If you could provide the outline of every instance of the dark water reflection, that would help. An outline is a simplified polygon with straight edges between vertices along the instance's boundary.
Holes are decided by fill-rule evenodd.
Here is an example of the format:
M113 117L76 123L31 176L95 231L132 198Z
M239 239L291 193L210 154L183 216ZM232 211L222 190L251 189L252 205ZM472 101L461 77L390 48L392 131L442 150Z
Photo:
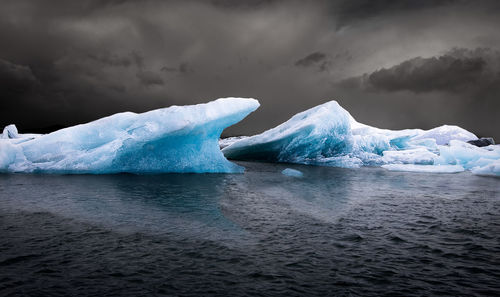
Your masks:
M447 295L452 296L495 295L500 293L500 179L479 177L464 173L451 175L400 173L371 168L357 170L321 167L289 166L304 172L303 179L281 175L286 165L248 162L246 174L227 175L223 174L70 176L52 175L0 175L0 295L77 295L88 296L111 295L284 295L397 295L412 296Z

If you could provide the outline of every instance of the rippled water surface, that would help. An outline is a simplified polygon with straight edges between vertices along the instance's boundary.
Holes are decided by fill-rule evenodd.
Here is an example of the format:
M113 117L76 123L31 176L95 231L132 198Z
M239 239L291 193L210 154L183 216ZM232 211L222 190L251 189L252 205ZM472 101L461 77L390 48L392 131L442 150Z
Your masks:
M452 174L427 174L392 172L374 168L349 169L257 163L240 163L247 168L246 174L122 175L95 176L89 175L36 175L0 174L0 295L55 296L61 295L90 296L230 295L347 296L392 295L417 296L441 295L458 296L492 296L500 294L500 179L474 176L468 173ZM301 178L285 176L280 172L287 167L301 170L305 176Z

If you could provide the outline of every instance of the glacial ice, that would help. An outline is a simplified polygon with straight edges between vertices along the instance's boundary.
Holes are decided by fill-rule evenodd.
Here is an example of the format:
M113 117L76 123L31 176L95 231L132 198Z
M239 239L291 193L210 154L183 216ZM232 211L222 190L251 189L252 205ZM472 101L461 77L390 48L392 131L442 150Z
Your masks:
M138 114L130 112L119 113L84 124L62 129L42 136L34 135L18 135L20 140L14 139L3 139L14 131L12 127L5 130L0 141L0 171L7 172L89 173L95 174L124 172L139 173L184 172L242 172L243 168L227 160L220 151L218 141L223 129L238 122L260 106L256 99L230 98L223 98L208 103L188 106L173 106Z
M500 160L496 160L483 166L478 166L471 169L472 173L479 175L485 175L500 176Z
M10 124L4 128L3 132L0 138L3 139L10 139L19 138L19 134L17 128L14 124Z
M0 146L3 141L3 143L8 142L12 144L17 144L31 140L40 136L42 135L40 134L22 134L18 133L18 129L17 128L14 124L10 124L4 128L3 132L0 136Z
M334 156L339 155L351 149L352 145L352 133L350 133L349 114L338 105L334 100L296 115L286 122L261 134L236 141L223 149L225 156L234 159L252 159L283 162L298 163L308 163L308 161L315 161L322 157Z
M448 125L444 125L439 127L428 130L417 136L413 138L413 140L430 139L434 139L438 145L444 145L448 144L453 140L459 140L463 142L466 142L470 140L476 140L479 138L472 133L462 128L457 126Z
M235 137L231 137L223 138L219 139L219 145L220 149L222 149L226 147L237 141L249 137L247 136L233 136Z
M384 168L393 171L409 171L413 172L434 173L455 173L462 172L466 169L459 165L435 165L431 166L427 165L405 164L386 164L381 166Z
M292 177L303 177L303 173L301 171L289 168L287 168L283 170L282 173L284 175Z
M241 160L257 160L343 167L380 166L389 170L402 171L433 172L449 173L469 170L476 174L500 175L500 145L492 145L484 147L478 147L465 142L478 139L476 135L458 126L446 125L428 130L415 129L397 130L380 129L357 122L352 116L335 101L331 101L297 114L281 125L254 136L228 141L222 151L227 158Z
M409 164L426 165L430 165L434 164L434 160L439 157L434 153L423 147L419 147L415 148L408 149L402 150L390 150L384 151L382 159L384 163L391 164Z
M46 135L34 134L19 134L15 125L6 126L0 137L0 172L94 173L94 174L123 172L142 173L183 172L242 172L243 168L225 159L256 160L344 167L377 166L396 171L437 172L449 173L467 170L475 174L500 176L500 145L476 146L466 141L478 139L474 134L457 126L443 126L428 130L414 129L398 130L378 129L358 122L334 100L297 114L283 124L257 135L249 137L243 136L218 140L223 129L238 122L260 106L256 99L224 98L204 104L188 106L174 106L138 114L130 112L120 113L88 123L67 128ZM284 170L283 174L295 174L291 170Z

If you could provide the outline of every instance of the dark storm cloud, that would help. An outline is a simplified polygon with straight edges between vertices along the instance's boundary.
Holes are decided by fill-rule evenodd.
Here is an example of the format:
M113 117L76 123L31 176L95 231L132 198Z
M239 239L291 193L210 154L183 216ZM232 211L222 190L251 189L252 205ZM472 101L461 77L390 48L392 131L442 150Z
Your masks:
M446 121L466 125L482 134L485 126L494 126L496 122L480 121L479 125L470 125L471 112L464 115L462 110L473 101L484 107L470 108L480 118L491 118L496 115L491 102L495 98L493 54L449 53L452 47L474 48L479 47L500 48L498 5L495 1L387 1L348 0L322 1L278 0L274 1L176 0L169 1L97 0L68 1L2 0L0 4L0 59L5 62L0 71L1 124L16 123L21 129L57 124L70 125L91 120L116 112L128 110L139 112L170 105L199 103L226 96L254 97L260 100L262 107L241 124L227 131L231 134L249 134L258 132L278 124L297 112L335 98L360 120L390 128L401 128L442 124ZM371 89L359 86L361 73L370 73L373 77ZM409 105L417 111L410 116L394 116L407 110ZM462 88L474 96L461 96ZM423 106L422 102L432 105L433 112ZM455 104L450 106L451 94L455 94ZM345 80L354 77L349 88ZM426 84L425 79L432 77L434 82ZM408 62L415 57L423 57L418 61Z
M13 93L23 93L32 89L40 83L38 81L29 67L12 63L11 62L0 59L0 94Z
M132 59L130 57L126 56L120 56L107 52L103 52L105 53L92 53L88 55L89 58L99 62L106 65L113 66L129 67L132 63Z
M384 69L376 71L369 76L369 81L375 88L389 91L406 90L410 90L416 92L427 92L437 90L444 90L456 92L460 91L465 88L476 85L480 80L480 76L485 67L485 61L480 58L473 58L459 59L448 56L442 56L427 59L417 58L407 61L388 69Z
M164 84L163 80L160 76L160 75L154 72L150 71L140 71L136 74L142 84L149 86L152 85L162 85Z
M194 70L188 63L182 62L176 67L163 66L160 70L166 72L171 72L186 73L190 73L194 72Z
M454 49L445 54L440 56L427 58L417 57L403 62L389 68L383 68L372 73L357 77L347 79L340 83L348 87L359 87L367 90L376 91L411 91L416 93L438 91L450 92L455 93L470 92L480 93L493 87L497 89L500 84L500 52L495 50L484 48L479 48L474 50L464 49Z
M32 71L28 66L16 64L5 60L0 59L0 111L12 112L17 115L20 111L19 108L23 109L30 101L36 103L39 96L39 92L43 90L41 83L39 81L34 75Z
M352 1L347 0L343 1L338 1L334 6L333 10L338 16L339 20L338 25L344 25L359 20L375 16L399 13L407 11L413 11L437 7L465 2L461 0L417 0L419 1L411 0L379 0L375 1L371 0L364 0Z
M313 52L315 53L310 54L303 58L295 62L295 66L304 67L314 67L318 69L320 71L326 71L329 67L331 63L328 58L327 55L321 52Z
M216 6L229 8L238 9L242 9L255 8L259 7L264 6L278 2L283 2L283 0L252 0L248 1L242 0L244 1L224 0L211 0L211 3L215 5Z

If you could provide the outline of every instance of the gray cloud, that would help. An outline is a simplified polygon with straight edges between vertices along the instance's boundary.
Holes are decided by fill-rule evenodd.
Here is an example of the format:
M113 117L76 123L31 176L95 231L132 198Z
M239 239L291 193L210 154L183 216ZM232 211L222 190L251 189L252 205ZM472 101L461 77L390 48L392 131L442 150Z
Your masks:
M29 67L12 63L8 61L0 59L0 94L4 95L4 97L6 93L23 93L28 91L32 89L40 83L38 81Z
M195 71L194 70L191 65L188 64L190 63L182 62L176 67L163 66L160 70L168 73L169 72L187 73L191 73Z
M339 26L345 25L368 18L391 14L404 13L409 11L414 12L427 9L436 9L436 8L459 4L467 4L466 1L460 0L421 0L417 1L411 0L380 0L376 1L368 0L360 0L354 1L344 0L344 1L335 1L332 9L338 17L338 22ZM493 1L488 1L492 4L496 3Z
M156 85L163 85L164 83L163 79L160 76L160 75L154 72L150 71L141 71L136 74L137 78L138 77L142 84L149 86Z
M459 59L445 55L443 56L424 59L422 58L417 58L407 61L388 69L379 70L369 75L368 79L370 84L375 88L389 91L406 90L410 90L416 92L427 92L437 90L443 90L457 92L476 84L480 81L480 77L485 67L485 61L480 58L471 58Z
M107 52L103 52L105 53L92 53L88 54L88 57L100 63L111 66L124 67L128 67L132 64L132 60L130 57L126 56L120 56Z
M500 51L484 48L480 48L473 50L456 48L440 56L427 58L417 57L388 68L383 68L362 76L358 77L349 78L342 81L341 85L348 87L356 87L365 89L370 91L411 91L416 93L425 92L440 91L456 93L469 92L480 93L492 87L498 88L500 84Z
M314 52L299 60L295 62L295 66L304 67L312 67L316 68L320 71L326 71L330 67L331 63L326 54L325 54L321 52Z

